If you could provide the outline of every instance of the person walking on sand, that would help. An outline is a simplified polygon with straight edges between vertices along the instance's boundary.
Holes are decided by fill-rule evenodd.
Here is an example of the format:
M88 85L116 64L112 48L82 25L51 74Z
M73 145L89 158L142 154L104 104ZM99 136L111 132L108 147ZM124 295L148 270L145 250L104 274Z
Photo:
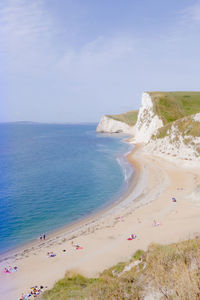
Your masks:
M46 236L47 235L43 234L43 238L45 241Z
M42 240L42 234L40 234L40 240Z

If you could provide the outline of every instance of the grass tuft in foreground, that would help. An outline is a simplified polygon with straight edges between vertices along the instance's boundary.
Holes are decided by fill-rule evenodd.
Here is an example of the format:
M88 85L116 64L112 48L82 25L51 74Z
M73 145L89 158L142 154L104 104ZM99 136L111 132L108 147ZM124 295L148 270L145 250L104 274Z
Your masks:
M70 273L66 273L65 278L57 282L51 290L45 292L42 299L49 300L82 299L116 299L120 300L125 299L144 299L145 295L151 296L151 299L175 299L189 300L200 299L200 240L198 238L170 245L165 245L152 244L146 252L138 250L129 262L122 262L105 271L97 278L86 278L77 274Z

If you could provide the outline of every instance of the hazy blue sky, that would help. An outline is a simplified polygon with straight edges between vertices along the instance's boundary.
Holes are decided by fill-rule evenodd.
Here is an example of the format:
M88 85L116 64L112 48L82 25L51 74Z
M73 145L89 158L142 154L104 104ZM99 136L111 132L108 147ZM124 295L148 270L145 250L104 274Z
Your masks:
M191 0L46 0L0 0L0 121L11 121L26 120L48 122L97 122L103 114L119 113L138 108L140 104L142 92L148 90L200 90L200 1Z

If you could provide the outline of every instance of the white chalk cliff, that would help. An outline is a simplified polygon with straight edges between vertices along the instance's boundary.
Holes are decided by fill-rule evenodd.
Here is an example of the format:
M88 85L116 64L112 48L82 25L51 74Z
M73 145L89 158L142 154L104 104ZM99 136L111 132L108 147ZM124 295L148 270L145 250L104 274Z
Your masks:
M153 102L150 95L146 92L142 94L142 104L139 110L137 121L135 127L135 135L133 141L136 143L148 143L150 140L153 134L155 134L159 128L163 126L163 123L161 119L154 113L153 106Z
M161 156L166 156L175 157L183 160L187 160L200 161L200 137L187 134L187 129L184 131L180 131L179 127L180 123L186 121L191 121L189 126L193 126L197 125L200 129L200 113L196 114L182 119L174 122L168 130L166 136L162 138L158 138L150 140L148 144L143 148L146 152Z
M140 143L144 144L144 151L155 155L174 158L178 158L184 160L200 161L200 135L189 134L188 126L190 128L200 128L200 113L182 118L170 123L167 128L166 133L162 138L157 135L159 128L164 126L163 122L155 112L154 107L154 103L149 93L146 92L142 94L142 104L139 110L137 121L134 127L123 122L115 120L107 116L102 117L97 128L97 132L103 132L116 133L121 132L133 135L131 141L135 144ZM180 127L185 129L181 131Z
M181 122L189 121L191 125L189 126L195 126L195 123L199 122L198 126L200 127L200 113L178 120L172 123L170 127L167 132L166 136L162 138L155 138L159 128L163 127L163 122L154 111L154 105L152 99L148 93L143 93L142 98L142 104L139 111L137 122L135 126L135 135L131 142L136 143L141 143L145 144L144 151L151 153L155 155L163 156L174 157L185 160L191 160L200 161L200 137L195 137L188 134L186 129L183 133L179 128ZM151 137L154 136L154 138Z
M103 116L100 121L98 125L96 130L97 132L114 133L124 133L132 135L134 134L134 126L130 126L127 124L123 122L119 121L107 116Z

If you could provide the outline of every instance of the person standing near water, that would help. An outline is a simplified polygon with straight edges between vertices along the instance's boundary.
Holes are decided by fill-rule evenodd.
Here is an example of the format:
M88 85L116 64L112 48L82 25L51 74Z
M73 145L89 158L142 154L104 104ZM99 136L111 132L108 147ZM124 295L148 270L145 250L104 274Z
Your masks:
M47 235L43 234L43 238L45 241L46 236Z

